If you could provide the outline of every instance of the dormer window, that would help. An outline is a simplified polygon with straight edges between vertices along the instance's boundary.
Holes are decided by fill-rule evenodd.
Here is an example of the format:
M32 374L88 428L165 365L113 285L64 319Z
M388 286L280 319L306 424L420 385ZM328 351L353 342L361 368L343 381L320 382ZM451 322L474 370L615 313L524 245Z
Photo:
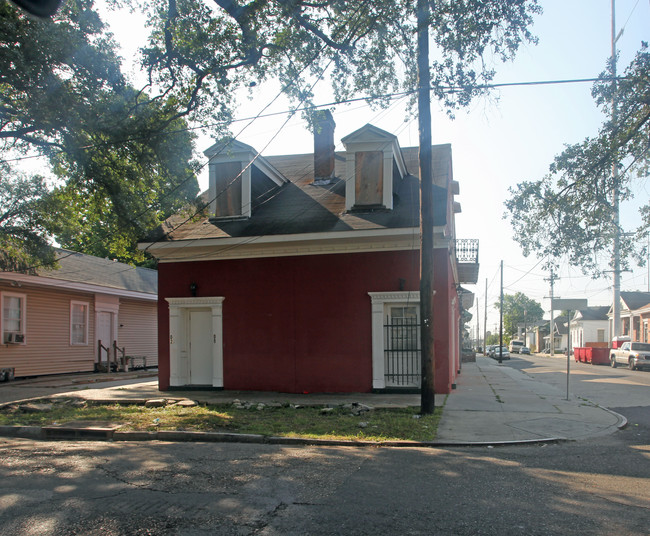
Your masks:
M359 151L355 153L355 174L354 178L355 196L355 206L371 207L384 205L383 200L384 167L383 164L384 156L382 151Z
M356 210L393 209L393 194L397 189L401 180L407 173L406 168L396 136L369 124L342 139L346 152L346 211Z
M211 163L209 168L210 180L210 198L212 203L211 214L218 218L221 217L234 217L243 215L242 206L242 178L243 162L221 162L219 163ZM211 185L214 181L214 187Z
M243 143L232 140L225 142L217 143L203 153L209 158L209 213L212 218L221 219L228 219L249 218L256 207L271 195L274 191L288 180L262 157L258 153L254 148Z

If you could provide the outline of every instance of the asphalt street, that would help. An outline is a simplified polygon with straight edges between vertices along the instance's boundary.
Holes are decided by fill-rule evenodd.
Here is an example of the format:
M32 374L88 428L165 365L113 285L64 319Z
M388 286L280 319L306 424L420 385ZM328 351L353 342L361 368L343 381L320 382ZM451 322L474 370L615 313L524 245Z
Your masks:
M420 449L327 447L293 447L273 445L181 443L40 442L0 438L2 493L0 535L94 535L374 535L378 534L443 535L647 535L650 504L650 446L627 431L595 442L501 447Z
M598 404L612 404L629 418L628 427L614 433L580 441L527 445L421 448L369 448L220 443L116 442L52 442L0 437L0 516L0 536L263 535L514 535L647 536L650 516L650 424L648 420L650 373L572 364L571 390ZM506 364L558 387L564 385L566 362L559 358L513 358Z

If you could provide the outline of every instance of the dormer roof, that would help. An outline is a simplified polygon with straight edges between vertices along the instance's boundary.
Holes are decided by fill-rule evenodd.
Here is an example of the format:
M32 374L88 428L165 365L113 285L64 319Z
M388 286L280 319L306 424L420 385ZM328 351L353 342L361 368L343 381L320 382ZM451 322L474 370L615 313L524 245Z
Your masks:
M346 150L346 210L351 211L386 210L392 210L394 205L394 198L402 180L409 174L396 136L367 123L366 125L341 140Z
M210 163L233 161L241 161L247 165L252 162L252 165L260 170L267 177L277 185L280 186L289 180L272 165L253 147L237 140L229 139L231 140L221 141L216 143L204 151L204 155L208 158Z
M203 153L209 158L209 177L208 204L211 218L226 219L249 218L255 207L270 197L280 187L289 180L252 147L236 140L225 140L215 144Z
M384 150L390 148L396 163L401 178L407 175L408 171L399 144L398 137L369 123L341 139L344 146L348 151L358 148L365 147L380 147Z

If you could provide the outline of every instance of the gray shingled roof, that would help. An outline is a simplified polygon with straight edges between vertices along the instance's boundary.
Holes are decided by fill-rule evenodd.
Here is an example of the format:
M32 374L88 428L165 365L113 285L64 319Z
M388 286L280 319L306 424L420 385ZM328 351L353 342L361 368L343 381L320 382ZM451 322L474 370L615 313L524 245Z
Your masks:
M53 270L38 270L38 276L46 278L106 287L150 294L157 294L157 278L158 274L156 270L131 266L126 264L67 250L59 249L57 253L57 258L60 268Z
M592 306L577 311L580 313L582 320L588 321L589 320L608 320L607 314L610 308L609 306Z
M650 292L626 291L620 292L621 300L625 303L629 310L633 311L644 307L650 304Z
M555 328L557 333L561 335L567 334L568 330L567 327L567 323L566 321L562 321L557 318L555 320Z
M265 201L254 208L251 218L231 221L215 220L206 216L184 224L188 215L174 215L145 240L154 241L187 240L326 232L417 227L419 223L418 147L401 148L409 174L401 181L395 194L393 210L360 211L345 212L345 153L337 152L335 159L335 174L337 178L330 185L314 186L313 154L274 156L264 157L270 164L290 181L280 187ZM447 184L451 158L451 145L433 145L434 179L435 184ZM441 226L447 222L447 190L440 186L434 186L434 225ZM204 192L201 199L208 201L208 192Z

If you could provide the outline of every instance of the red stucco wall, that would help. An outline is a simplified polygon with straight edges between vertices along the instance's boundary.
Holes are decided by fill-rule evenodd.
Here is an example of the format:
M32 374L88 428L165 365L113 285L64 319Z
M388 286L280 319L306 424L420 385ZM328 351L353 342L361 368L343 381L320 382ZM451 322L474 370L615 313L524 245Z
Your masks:
M286 392L366 392L372 389L371 307L368 292L400 291L400 279L405 280L404 290L419 290L419 256L417 251L322 255L159 264L159 383L162 390L169 388L169 311L165 297L190 297L190 283L197 283L197 296L223 296L224 388L234 390L268 390ZM449 392L456 366L449 362L449 344L443 341L449 333L449 297L454 288L446 251L436 259L436 282L440 278L444 289L435 296L435 308L442 313L436 316L436 392Z

